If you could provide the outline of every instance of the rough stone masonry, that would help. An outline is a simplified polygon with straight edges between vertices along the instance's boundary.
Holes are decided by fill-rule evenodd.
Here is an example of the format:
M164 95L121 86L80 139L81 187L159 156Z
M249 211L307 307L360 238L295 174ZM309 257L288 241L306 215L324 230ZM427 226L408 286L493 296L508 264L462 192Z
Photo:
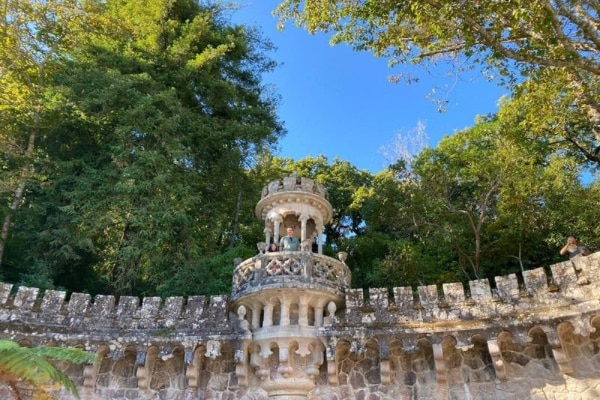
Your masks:
M600 399L600 252L525 272L521 278L514 274L469 282L468 288L459 283L418 287L372 288L367 292L350 288L351 276L343 253L336 259L322 255L320 242L314 252L306 245L300 251L264 253L267 244L278 239L289 225L297 228L304 243L319 237L332 215L324 188L309 179L292 176L267 184L255 212L265 224L265 242L258 244L259 254L236 264L230 296L202 296L158 298L94 296L50 290L42 293L36 288L0 284L0 337L29 346L47 345L80 347L96 355L96 362L87 366L59 365L77 384L82 399L207 399L224 400L241 399L314 400L481 399L510 400L525 399ZM72 399L68 392L56 392L59 399ZM7 388L0 388L0 398L8 398Z

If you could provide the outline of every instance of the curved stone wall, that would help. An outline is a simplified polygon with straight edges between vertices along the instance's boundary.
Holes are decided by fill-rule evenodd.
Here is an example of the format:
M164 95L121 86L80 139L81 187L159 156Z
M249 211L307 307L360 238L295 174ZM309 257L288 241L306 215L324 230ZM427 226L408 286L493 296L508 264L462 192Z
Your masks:
M323 361L314 373L316 386L308 395L309 399L337 400L350 399L600 399L600 252L590 256L524 272L523 276L511 275L469 282L468 288L459 283L414 288L371 289L366 293L358 289L346 290L344 306L331 309L316 329L323 346ZM0 284L0 338L19 341L24 345L78 346L96 354L96 364L77 367L61 365L77 384L83 399L258 399L267 398L260 381L278 373L277 352L256 353L249 347L252 342L248 316L232 308L233 303L228 296L151 298L94 296L74 292L68 299L63 291L48 291L41 294L38 289ZM290 351L289 368L304 368L307 362L301 352ZM298 344L290 337L289 349L296 349ZM260 364L252 357L264 357ZM70 399L66 393L59 398Z

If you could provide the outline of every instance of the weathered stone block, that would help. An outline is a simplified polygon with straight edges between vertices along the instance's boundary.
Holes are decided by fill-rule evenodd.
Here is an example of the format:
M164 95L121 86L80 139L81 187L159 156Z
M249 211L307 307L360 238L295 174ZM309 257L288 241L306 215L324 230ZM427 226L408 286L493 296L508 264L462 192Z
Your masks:
M486 279L478 279L480 280L469 281L469 285L471 294L471 299L475 301L491 301L491 291L489 281Z
M350 289L346 291L346 307L347 311L358 308L362 308L364 305L364 294L362 289Z
M519 285L516 274L511 274L507 276L495 276L496 287L498 291L498 295L502 298L507 300L519 298Z
M55 314L60 312L61 309L64 304L64 301L66 296L66 292L62 291L51 290L47 290L44 294L40 308L43 313Z
M561 291L567 291L571 288L575 288L577 285L577 278L575 270L571 261L567 261L555 264L550 266L554 283L556 285L560 288Z
M112 314L115 304L115 297L110 295L97 295L94 299L94 303L92 304L90 314L95 318L100 319L108 317Z
M118 302L117 313L116 311L117 317L130 317L135 316L139 306L139 298L134 296L121 296Z
M463 303L465 300L465 294L463 285L459 282L454 283L446 283L442 285L443 290L445 299L446 302L450 304Z
M183 309L184 301L183 297L167 297L161 314L163 318L172 320L178 318L181 314Z
M91 299L91 294L76 293L72 293L68 304L67 309L69 316L84 316L88 309Z
M187 303L184 314L185 318L200 317L205 309L206 303L206 296L191 296L187 298Z
M141 309L140 318L145 319L154 318L158 316L159 314L161 303L161 297L145 297L142 301L142 307Z
M0 286L0 305L4 305L7 302L11 292L13 286L14 285L5 283L1 283Z
M14 306L23 310L31 310L37 298L39 292L38 288L25 287L23 286L18 288L18 291L15 297L14 302Z
M412 309L414 302L413 296L413 292L411 287L395 287L393 290L395 302L397 307L407 309Z
M385 310L388 308L389 304L388 296L388 292L386 288L369 288L369 302L371 306L377 310Z
M426 306L437 304L439 302L439 298L436 285L430 285L426 286L422 286L418 287L418 291L421 305Z
M543 268L538 268L522 272L526 288L530 294L537 295L544 295L547 291L548 287L547 283L548 281L547 276Z

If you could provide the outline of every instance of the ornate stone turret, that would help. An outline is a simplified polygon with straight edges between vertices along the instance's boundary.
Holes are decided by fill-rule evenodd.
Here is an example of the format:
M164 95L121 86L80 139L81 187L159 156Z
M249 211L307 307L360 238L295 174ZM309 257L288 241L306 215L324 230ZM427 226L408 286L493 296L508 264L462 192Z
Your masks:
M322 186L307 178L299 178L293 175L279 180L270 182L262 191L262 196L255 209L256 216L265 222L266 246L271 242L271 236L276 244L288 227L300 228L300 240L304 247L311 246L316 238L319 254L322 254L322 236L325 224L330 222L332 215L332 208L326 197L326 191Z
M232 298L241 328L247 331L247 337L240 352L237 374L241 384L260 386L267 392L270 398L305 399L308 393L314 388L325 358L326 343L318 336L319 328L325 325L331 325L335 312L344 305L345 290L350 287L350 272L345 263L345 253L340 253L338 260L322 255L322 242L323 226L331 220L332 207L325 197L325 189L309 179L292 176L268 184L263 191L262 197L256 207L256 215L265 221L266 242L258 245L260 253L255 257L239 264L234 272ZM287 251L263 253L274 232L273 239L277 243L285 228L301 227L300 239L302 244L300 251ZM317 253L312 252L313 237L317 239Z

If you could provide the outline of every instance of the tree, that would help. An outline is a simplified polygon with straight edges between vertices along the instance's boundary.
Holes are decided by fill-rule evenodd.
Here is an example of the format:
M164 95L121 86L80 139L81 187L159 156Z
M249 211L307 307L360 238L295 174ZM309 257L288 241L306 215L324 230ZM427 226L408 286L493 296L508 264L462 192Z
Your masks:
M168 281L185 269L193 269L239 241L237 227L240 193L253 186L247 182L245 168L262 149L270 147L284 131L275 114L277 99L265 91L261 84L261 74L275 66L264 54L271 47L255 33L227 23L218 7L203 7L189 0L152 2L115 0L102 3L91 17L100 21L94 31L86 32L87 44L57 56L60 66L52 76L52 86L60 88L63 117L51 136L45 136L40 144L51 163L46 170L46 181L33 187L28 197L28 213L21 215L19 237L36 238L27 263L53 274L77 264L91 265L98 278L111 286L105 292L120 294L152 294L160 284L174 290Z
M6 244L15 214L24 201L27 184L37 178L36 165L40 158L37 149L39 136L50 133L58 121L56 115L60 113L56 98L60 94L53 90L48 81L58 65L57 58L59 54L76 45L74 32L81 31L83 26L91 23L82 19L86 6L77 1L65 0L38 1L34 0L16 1L6 0L3 5L3 12L0 21L0 102L0 140L3 144L0 153L0 193L8 205L0 210L3 223L0 232L0 266L2 262Z
M533 93L547 97L544 108L528 107L532 112L542 116L544 122L573 111L585 119L584 123L554 119L553 124L543 124L543 129L551 128L546 135L563 137L570 148L575 148L597 166L600 147L600 60L599 9L596 2L584 0L515 0L503 1L491 0L469 1L439 0L413 0L400 2L380 1L343 1L335 0L319 1L285 0L277 7L282 24L289 18L312 33L333 31L332 43L348 43L358 50L372 51L376 56L389 57L392 64L417 64L432 66L446 62L460 72L481 65L488 77L499 75L503 83L517 95ZM526 86L518 86L526 80Z
M93 361L94 356L80 349L74 348L42 347L28 348L7 340L0 340L0 383L7 385L11 388L16 399L21 399L22 385L32 388L34 399L53 399L54 397L45 386L51 383L57 383L78 397L77 388L68 376L54 366L51 361L63 361L76 364L89 363Z
M457 267L470 279L505 272L515 265L520 269L534 265L542 265L556 259L556 252L549 238L553 235L564 235L564 227L559 216L571 214L563 206L571 199L590 205L582 196L585 190L580 183L581 171L576 160L556 151L546 143L527 138L519 129L499 119L484 120L474 127L445 138L435 149L427 149L421 153L413 166L421 195L415 198L413 212L418 223L416 234L428 241L428 246L440 248L445 246L454 252Z

